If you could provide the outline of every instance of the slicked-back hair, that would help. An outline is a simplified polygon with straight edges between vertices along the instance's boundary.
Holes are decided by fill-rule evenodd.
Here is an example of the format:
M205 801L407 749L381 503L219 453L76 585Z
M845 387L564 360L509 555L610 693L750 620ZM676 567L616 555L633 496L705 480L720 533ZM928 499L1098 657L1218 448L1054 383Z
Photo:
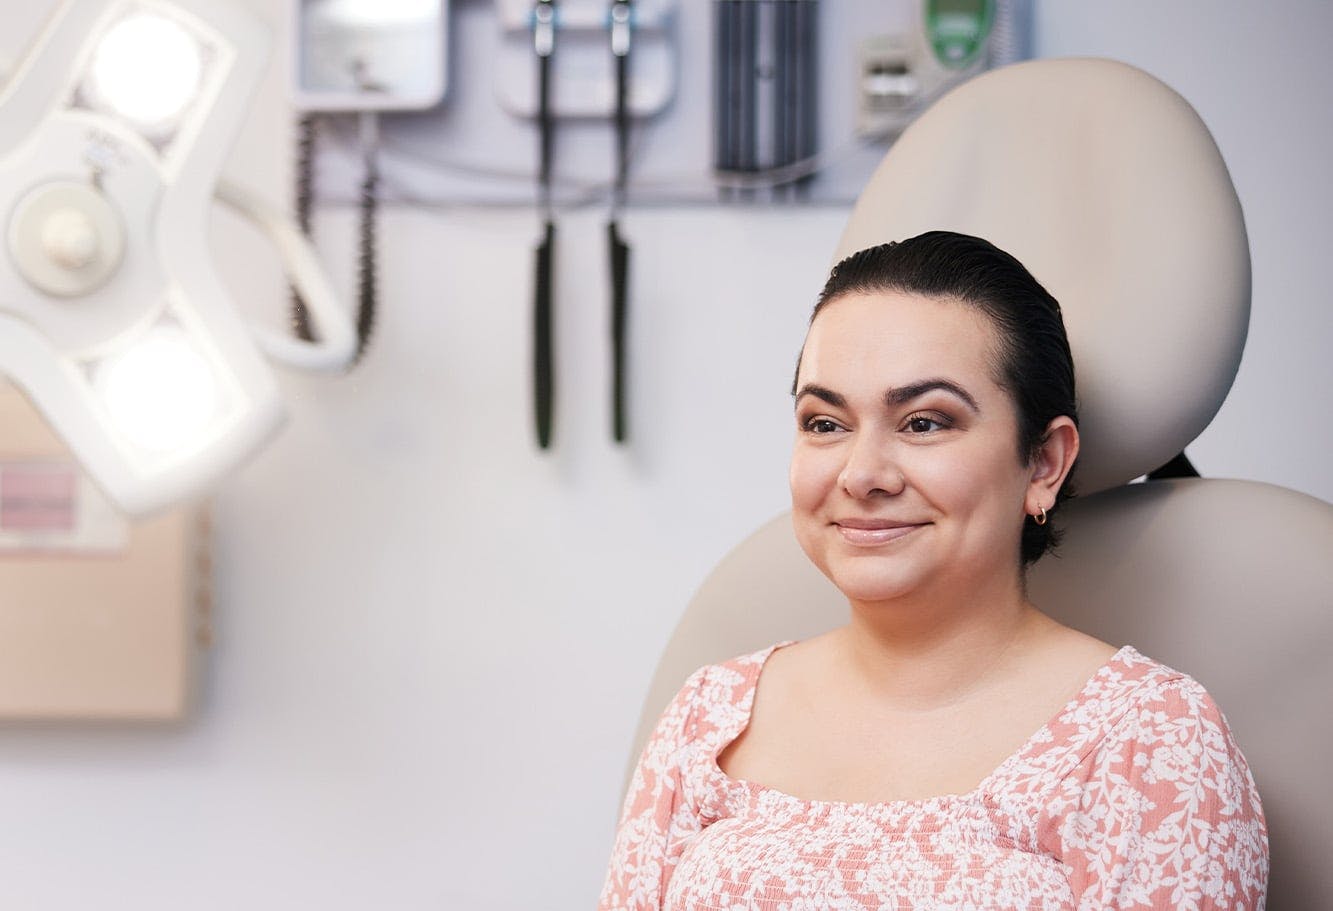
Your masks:
M887 243L856 252L835 265L814 306L811 325L826 305L849 294L870 294L889 291L958 302L975 308L989 318L1000 339L993 379L1011 396L1018 418L1018 455L1023 464L1030 464L1045 440L1046 429L1054 418L1065 415L1078 424L1073 360L1059 304L1017 259L982 238L946 231L932 231L903 241ZM1057 546L1060 534L1053 520L1041 525L1025 520L1019 556L1026 567ZM1047 511L1049 517L1074 493L1068 478Z

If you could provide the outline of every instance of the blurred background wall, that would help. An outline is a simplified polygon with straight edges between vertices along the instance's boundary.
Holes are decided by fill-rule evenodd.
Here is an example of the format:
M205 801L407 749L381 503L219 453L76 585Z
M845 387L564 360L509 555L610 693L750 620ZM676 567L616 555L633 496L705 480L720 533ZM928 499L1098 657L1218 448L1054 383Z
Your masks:
M532 444L528 382L530 262L539 227L531 210L387 208L381 222L382 315L364 365L339 380L282 375L292 414L287 430L220 491L215 504L214 645L206 657L194 717L174 727L32 724L0 727L0 907L29 909L446 908L509 911L592 908L601 882L637 710L660 649L694 588L727 549L786 505L790 370L847 207L830 203L799 208L631 207L623 226L633 245L631 445L617 448L608 437L604 214L593 207L562 215L558 278L558 413L555 451L539 455ZM1329 257L1333 244L1333 58L1322 41L1333 32L1333 6L1316 0L1079 4L1036 2L1035 55L1106 55L1146 68L1193 102L1216 136L1246 211L1253 257L1254 308L1246 353L1231 398L1189 454L1204 476L1264 479L1333 501ZM291 196L292 112L286 99L288 4L249 0L278 34L268 79L227 172L283 201ZM213 246L230 288L248 310L278 321L287 299L274 255L245 227L219 212ZM351 292L354 212L334 203L317 210L317 238L334 275ZM2 51L12 58L40 20L43 5L0 13ZM1227 534L1263 534L1239 517Z

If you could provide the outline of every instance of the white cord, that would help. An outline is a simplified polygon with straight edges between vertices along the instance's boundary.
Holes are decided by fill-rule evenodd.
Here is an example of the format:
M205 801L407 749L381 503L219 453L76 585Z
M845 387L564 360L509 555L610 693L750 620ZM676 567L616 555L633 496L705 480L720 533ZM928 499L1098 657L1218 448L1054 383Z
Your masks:
M311 342L284 335L262 326L252 326L251 330L261 350L270 358L300 369L322 372L340 372L348 368L356 356L357 340L351 317L338 302L330 282L313 246L288 218L256 193L222 179L216 186L216 197L257 226L277 247L286 274L306 305L321 341Z

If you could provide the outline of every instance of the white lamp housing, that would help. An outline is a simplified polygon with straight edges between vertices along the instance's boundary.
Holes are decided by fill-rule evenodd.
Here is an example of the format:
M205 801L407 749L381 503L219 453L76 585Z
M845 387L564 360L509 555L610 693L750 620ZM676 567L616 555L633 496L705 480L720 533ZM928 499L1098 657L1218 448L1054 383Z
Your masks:
M64 439L92 478L125 513L142 514L199 494L253 451L277 429L283 413L273 376L215 274L206 244L207 219L220 169L260 79L269 44L265 29L245 11L215 0L65 0L0 94L0 212L6 220L0 240L0 373L15 379ZM311 305L337 350L306 365L326 369L347 364L355 340L344 319L331 322L326 282L302 243L253 204L248 212L285 246L284 258L321 291ZM310 355L308 350L267 338L265 347L278 355Z

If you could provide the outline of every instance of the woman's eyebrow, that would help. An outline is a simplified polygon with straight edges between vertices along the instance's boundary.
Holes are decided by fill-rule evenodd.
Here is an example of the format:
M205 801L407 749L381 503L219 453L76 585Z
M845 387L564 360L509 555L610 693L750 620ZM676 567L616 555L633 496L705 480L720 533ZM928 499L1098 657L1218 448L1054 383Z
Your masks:
M941 378L932 378L898 387L893 387L885 392L885 401L890 405L902 405L931 391L938 390L946 391L963 401L973 412L980 413L980 409L975 400L967 391L957 384L949 380Z
M844 396L825 387L814 384L806 383L796 393L793 399L797 402L806 395L811 395L835 407L845 407L846 401Z

